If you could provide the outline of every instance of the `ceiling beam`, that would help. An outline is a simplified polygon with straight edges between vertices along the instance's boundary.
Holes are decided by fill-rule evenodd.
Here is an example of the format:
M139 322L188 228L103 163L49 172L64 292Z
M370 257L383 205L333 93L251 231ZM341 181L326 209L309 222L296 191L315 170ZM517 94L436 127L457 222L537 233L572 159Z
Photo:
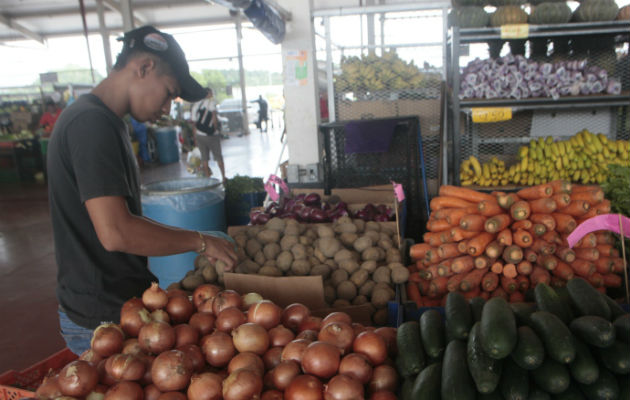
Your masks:
M3 24L12 29L20 33L24 36L28 38L36 41L44 45L44 38L40 35L27 28L10 18L0 14L0 24Z
M103 4L107 7L111 9L113 11L117 12L122 15L122 10L120 5L117 1L113 0L103 0ZM139 14L135 12L133 14L134 21L137 26L142 26L147 24L147 19Z

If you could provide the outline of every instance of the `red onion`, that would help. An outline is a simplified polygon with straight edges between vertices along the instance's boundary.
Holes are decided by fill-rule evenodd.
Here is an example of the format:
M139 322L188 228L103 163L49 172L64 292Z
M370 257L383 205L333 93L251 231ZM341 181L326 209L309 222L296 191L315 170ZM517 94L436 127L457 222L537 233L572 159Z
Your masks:
M162 393L154 384L150 384L144 387L144 400L157 400Z
M368 384L370 392L375 392L381 390L385 390L395 392L397 388L398 382L398 376L395 368L389 365L380 365L374 368L372 378Z
M169 315L166 311L162 309L159 309L152 312L151 311L150 317L152 321L158 321L165 322L170 324L171 320L170 316Z
M58 384L63 395L80 398L85 396L91 392L94 387L98 384L99 376L97 369L87 361L81 360L75 360L66 365L59 373L58 380Z
M152 282L150 287L144 291L142 297L142 301L144 305L148 310L152 311L163 308L167 305L168 301L168 297L165 290L160 288L157 282Z
M152 321L151 313L143 306L141 299L132 299L125 303L121 309L120 320L120 325L125 334L131 337L137 337L143 325Z
M186 297L182 296L172 296L169 300L166 306L166 310L170 317L173 324L187 323L194 311L194 307L190 300Z
M123 354L144 354L144 352L137 338L131 338L126 340L125 340L123 344L123 348L121 352Z
M318 340L318 331L310 330L305 330L300 332L299 332L295 338L296 339L305 339L312 342Z
M347 375L335 375L328 383L325 388L324 397L327 400L351 400L364 398L364 391L363 384L357 380Z
M193 375L189 386L187 390L187 395L189 400L218 400L222 399L222 384L223 378L215 373L206 372L198 375Z
M84 360L89 362L93 365L96 366L102 359L103 361L103 357L102 357L96 353L90 348L81 354L79 357L80 360Z
M397 353L396 328L390 327L379 327L374 332L382 337L385 341L388 351L388 355L395 359Z
M122 351L124 339L124 334L122 330L118 325L112 324L102 324L95 329L91 341L91 349L101 357L105 358Z
M343 312L335 312L328 314L322 321L322 326L324 326L329 323L332 322L343 322L349 324L347 325L352 325L352 319L347 313Z
M170 350L162 353L157 356L153 363L151 371L153 382L160 391L165 392L182 390L187 386L192 375L193 369L192 361L182 351L174 350Z
M314 342L308 345L302 356L302 360L301 364L304 372L322 378L330 378L336 374L340 363L340 349L335 346L328 343L320 342Z
M263 382L262 377L256 372L246 368L233 371L223 382L223 396L225 400L249 400L259 398L263 388Z
M303 320L302 322L299 326L298 328L298 332L301 332L305 330L311 330L318 331L321 329L322 323L322 318L320 317L310 316Z

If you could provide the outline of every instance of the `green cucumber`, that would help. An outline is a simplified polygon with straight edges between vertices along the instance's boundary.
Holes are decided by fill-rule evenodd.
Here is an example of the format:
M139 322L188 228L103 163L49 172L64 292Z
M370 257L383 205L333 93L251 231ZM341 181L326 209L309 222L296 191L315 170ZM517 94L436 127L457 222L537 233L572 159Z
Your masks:
M610 297L602 293L600 293L608 305L611 312L612 320L614 320L624 315L630 315L619 305L620 304Z
M602 368L598 379L593 384L587 385L581 384L580 387L582 391L589 400L610 400L619 399L619 386L616 377L610 372L604 368Z
M530 388L530 391L528 400L551 400L551 396L546 392L537 387L534 386Z
M498 385L501 378L502 364L501 360L497 360L487 355L482 348L480 336L480 323L476 322L470 332L467 345L467 363L469 371L475 383L478 392L487 394L494 392Z
M413 382L411 390L411 399L416 400L428 400L439 399L441 395L441 385L442 363L436 363L428 366L421 371Z
M614 321L613 326L615 327L616 337L617 339L626 343L630 343L630 314L627 314L620 316Z
M429 358L437 358L442 355L445 347L444 332L444 325L442 316L436 309L430 309L422 313L419 321L421 338L424 349Z
M473 322L477 322L480 321L483 307L484 306L486 301L484 298L480 297L475 297L469 300L473 318Z
M445 309L446 330L448 337L453 339L466 340L471 327L472 327L472 312L469 304L462 294L458 292L449 292L446 298Z
M534 292L537 306L539 311L547 311L552 313L559 317L566 325L572 320L572 314L570 308L567 308L553 288L543 282L536 285Z
M441 379L441 398L445 400L453 399L456 400L474 400L476 391L475 386L468 370L466 359L466 343L459 340L454 340L449 342L446 348L443 360Z
M615 341L613 345L609 347L595 350L599 357L600 362L608 369L616 374L621 375L630 374L630 345L620 341Z
M609 347L614 343L616 336L615 329L612 323L602 317L596 316L583 316L575 319L570 323L569 328L574 335L590 345L601 348Z
M518 326L525 325L529 325L530 321L530 317L533 312L537 311L536 303L530 302L517 302L515 303L510 303L510 307L515 315Z
M531 372L533 378L536 385L541 389L550 394L558 394L564 392L569 386L571 380L569 372L565 365L550 358L546 358L539 368Z
M555 395L553 399L556 400L588 400L585 396L580 390L575 383L572 382L567 390L562 393Z
M399 371L403 378L408 378L416 375L425 367L425 359L420 336L419 324L414 321L407 321L400 325L397 330L397 346L400 350L398 353L397 364Z
M568 365L573 379L582 384L592 384L598 379L600 368L589 348L585 343L574 337L574 342L576 350L576 358Z
M528 372L520 367L509 358L504 360L504 366L500 383L500 389L504 400L524 400L528 399L529 393L529 385L530 387Z
M513 350L517 342L517 330L515 318L511 308L505 300L499 297L494 297L487 301L483 309L481 321L481 343L485 352L491 357L497 359L501 359L507 357Z
M571 300L579 315L595 315L610 320L612 314L607 302L595 288L588 282L582 278L577 277L572 279L567 282L567 287Z
M550 358L558 362L565 363L570 363L575 357L575 349L572 334L568 327L555 315L546 311L537 311L531 315L532 327L542 341L544 345L546 353Z
M495 392L487 394L479 393L477 393L477 395L476 399L479 400L504 400L502 394L501 396L500 390L496 390Z
M630 399L630 375L618 375L617 378L619 390L619 399Z
M412 378L404 379L403 383L401 387L401 399L404 400L414 400L415 398L412 393L412 390L414 382L414 378Z
M522 326L517 329L518 340L517 344L511 354L513 361L520 367L526 370L532 370L538 368L543 362L545 355L543 344L531 327L527 326Z

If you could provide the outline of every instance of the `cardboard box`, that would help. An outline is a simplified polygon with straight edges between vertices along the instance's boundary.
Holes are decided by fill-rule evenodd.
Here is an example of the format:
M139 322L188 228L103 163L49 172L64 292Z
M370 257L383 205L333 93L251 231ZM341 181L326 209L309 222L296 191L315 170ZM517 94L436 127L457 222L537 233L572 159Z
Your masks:
M394 102L397 116L418 116L420 123L421 132L422 136L435 136L440 134L440 98L434 99L418 99L420 100L404 99L398 100Z
M397 116L395 107L392 101L376 100L371 101L338 101L337 120L356 120L367 119L384 118Z

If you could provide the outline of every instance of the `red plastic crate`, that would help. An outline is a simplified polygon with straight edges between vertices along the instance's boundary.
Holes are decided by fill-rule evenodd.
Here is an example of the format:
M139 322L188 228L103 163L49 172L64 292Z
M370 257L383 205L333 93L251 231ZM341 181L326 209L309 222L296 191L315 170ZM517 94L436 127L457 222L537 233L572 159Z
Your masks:
M34 398L34 392L41 383L50 370L57 372L70 362L79 358L67 348L65 348L58 352L30 367L20 372L13 370L8 371L0 375L0 400L17 400L23 398Z

